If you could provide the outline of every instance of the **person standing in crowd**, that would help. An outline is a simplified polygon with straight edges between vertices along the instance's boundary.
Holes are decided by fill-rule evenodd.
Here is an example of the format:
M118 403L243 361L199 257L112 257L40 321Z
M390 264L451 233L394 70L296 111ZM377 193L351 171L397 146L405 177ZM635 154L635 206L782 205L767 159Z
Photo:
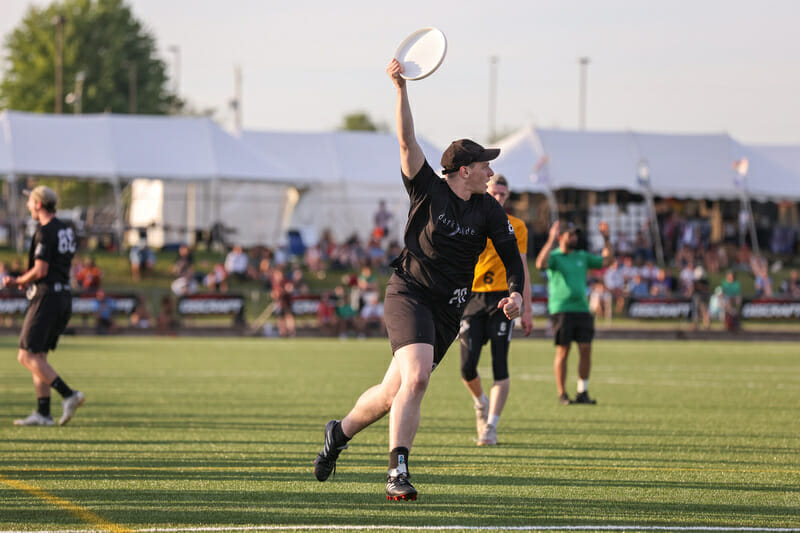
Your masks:
M58 425L64 425L70 421L79 406L84 403L84 394L69 387L48 362L47 357L49 351L54 350L71 317L72 303L69 275L71 262L76 250L76 241L73 229L55 216L58 197L53 190L44 186L38 186L29 192L27 206L33 220L39 224L30 245L28 269L17 277L9 276L3 279L4 287L13 286L20 289L27 288L29 304L20 335L18 361L31 372L37 397L37 409L28 417L13 421L16 426L53 426L54 422L50 412L50 388L54 388L63 397L62 412Z
M332 420L325 425L323 448L315 460L315 475L319 481L326 481L335 468L338 456L356 434L389 413L389 464L385 496L391 500L415 500L418 492L410 482L408 458L419 425L421 404L432 371L441 361L458 332L462 312L469 295L475 265L489 237L506 267L510 295L497 303L510 320L519 316L523 301L524 272L513 230L503 209L485 190L493 173L488 163L499 155L499 149L487 149L468 139L453 141L441 158L445 179L439 178L428 163L416 137L402 66L394 58L386 69L396 88L396 115L403 183L410 197L410 210L404 238L405 247L392 264L395 271L388 282L384 310L393 357L382 382L365 391L342 421Z
M601 257L582 250L577 250L578 230L574 225L556 222L551 227L548 240L536 258L536 268L546 271L548 282L548 309L553 321L554 340L556 347L554 366L557 390L561 404L568 405L572 403L589 404L597 403L588 395L588 384L591 367L591 345L594 335L594 320L589 311L586 294L587 270L607 267L615 261L614 252L610 242L608 225L604 222L599 223L599 231L605 241ZM565 390L565 382L567 371L567 362L570 346L574 340L578 345L579 357L577 395L574 401L570 399Z
M478 436L477 445L497 445L497 427L510 390L508 359L513 322L507 318L497 306L498 302L509 296L505 268L490 239L475 268L471 296L464 310L459 334L461 347L461 374L463 382L473 398ZM514 230L524 270L523 305L520 322L527 337L533 328L529 275L527 265L527 229L523 220L507 214L509 222ZM482 347L490 341L494 382L491 388L489 398L485 395L477 368ZM493 175L489 182L488 192L503 207L510 194L507 180L501 175Z

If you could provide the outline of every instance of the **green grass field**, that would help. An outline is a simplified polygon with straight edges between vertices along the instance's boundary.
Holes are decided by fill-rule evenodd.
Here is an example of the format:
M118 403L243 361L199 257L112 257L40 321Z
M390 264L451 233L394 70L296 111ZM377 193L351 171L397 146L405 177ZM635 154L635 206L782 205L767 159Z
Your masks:
M584 528L617 526L626 530L701 527L800 528L800 346L791 343L629 342L597 341L591 389L598 406L559 406L552 378L552 347L549 342L520 340L511 345L512 394L498 430L500 446L476 448L471 400L460 381L458 353L454 348L434 374L423 405L423 418L409 464L420 498L415 502L387 502L383 495L387 457L387 423L385 419L358 435L340 458L335 478L321 484L314 479L312 462L320 447L325 421L343 416L363 390L380 380L390 357L387 341L67 337L50 360L68 383L86 393L87 402L67 427L23 428L11 426L12 419L28 414L36 404L29 374L15 361L16 339L0 338L0 494L0 530L187 530L207 528L274 529L337 529L463 526L467 528ZM573 394L577 355L571 355L569 385ZM486 351L480 373L491 375ZM62 412L54 391L54 417Z

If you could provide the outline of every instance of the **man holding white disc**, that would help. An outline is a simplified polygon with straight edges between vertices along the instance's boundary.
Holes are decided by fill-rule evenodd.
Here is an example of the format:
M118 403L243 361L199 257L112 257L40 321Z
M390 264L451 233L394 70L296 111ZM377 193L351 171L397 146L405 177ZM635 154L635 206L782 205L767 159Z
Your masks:
M389 500L416 500L417 492L409 480L408 457L419 425L421 403L432 372L458 334L460 318L469 295L475 265L486 244L487 237L491 238L508 274L509 295L497 303L510 320L520 316L524 271L513 229L499 203L486 193L488 180L494 175L488 163L499 155L499 149L486 149L468 139L454 141L443 154L441 161L446 179L441 179L429 165L416 139L402 65L394 58L386 70L397 90L396 114L403 183L409 195L411 204L402 253L392 264L395 271L388 283L385 300L385 319L393 357L382 382L363 393L347 416L340 421L331 419L325 427L323 448L315 461L315 475L319 481L325 481L335 469L337 458L352 437L389 413L389 467L385 494Z

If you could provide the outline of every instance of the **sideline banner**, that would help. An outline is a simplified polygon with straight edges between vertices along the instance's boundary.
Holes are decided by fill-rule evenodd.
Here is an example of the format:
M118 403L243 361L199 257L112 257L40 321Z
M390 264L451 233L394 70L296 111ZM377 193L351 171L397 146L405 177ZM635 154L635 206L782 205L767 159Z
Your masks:
M744 299L742 309L742 317L744 320L765 319L796 319L800 318L800 300L796 300L772 298L759 298L757 299Z
M185 316L231 315L236 316L243 315L244 307L244 296L237 294L230 294L205 293L182 296L178 299L177 308L179 315Z
M0 314L5 315L21 315L26 312L29 302L23 293L8 293L4 292L0 294ZM133 294L111 293L106 292L105 295L111 302L111 306L114 314L121 315L130 315L135 308L137 300L137 295ZM72 311L73 315L92 315L97 312L98 302L94 293L73 293L72 302Z
M692 307L691 300L687 298L643 298L641 299L631 299L627 308L627 314L629 318L650 319L686 319L690 317Z

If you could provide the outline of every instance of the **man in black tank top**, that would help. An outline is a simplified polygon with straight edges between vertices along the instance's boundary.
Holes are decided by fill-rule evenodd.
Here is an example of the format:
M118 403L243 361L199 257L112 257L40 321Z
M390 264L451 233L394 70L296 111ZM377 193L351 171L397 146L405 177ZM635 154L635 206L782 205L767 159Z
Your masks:
M50 412L50 387L56 389L63 397L63 409L59 424L63 425L70 421L78 407L85 401L83 393L71 389L58 375L47 360L48 351L55 349L59 338L71 317L72 303L69 274L72 259L77 248L73 229L55 217L57 197L53 190L44 186L39 186L29 192L27 206L33 219L40 224L31 242L28 269L18 277L5 277L4 286L14 286L21 289L27 288L29 303L19 341L18 361L32 373L38 401L37 410L27 417L13 421L15 425L53 426L54 422Z
M413 121L401 65L395 58L386 69L397 90L396 117L401 158L402 181L410 197L410 210L404 238L405 247L392 265L396 271L388 282L385 300L385 321L394 356L382 382L363 393L349 414L340 421L331 419L326 426L323 448L315 461L315 475L319 481L325 481L335 469L337 457L355 434L390 413L390 454L385 496L391 500L415 500L418 493L409 481L408 456L419 424L421 403L431 373L457 335L461 316L470 292L475 264L486 245L487 237L492 239L508 273L509 295L497 304L512 321L520 314L524 273L514 232L502 207L487 192L487 184L493 173L488 163L499 155L499 149L486 149L467 139L453 142L443 155L441 161L446 179L441 179L429 165L415 137Z

